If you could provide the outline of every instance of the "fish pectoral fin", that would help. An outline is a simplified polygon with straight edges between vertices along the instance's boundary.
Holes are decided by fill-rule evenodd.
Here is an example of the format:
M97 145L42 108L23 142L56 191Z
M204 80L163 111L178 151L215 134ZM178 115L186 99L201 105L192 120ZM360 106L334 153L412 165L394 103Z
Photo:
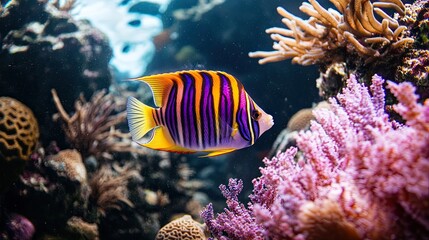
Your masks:
M127 118L129 127L132 137L133 141L138 141L142 139L150 130L156 127L156 124L153 118L152 112L156 110L144 104L135 98L130 96L127 101Z
M160 127L155 128L153 132L152 138L146 143L140 144L143 146L153 149L157 150L164 151L179 153L193 153L197 151L190 150L176 145L172 139L169 133L167 128L163 126L158 126Z
M154 129L151 139L145 143L140 144L151 149L161 150L168 149L174 146L175 144L170 135L167 128L163 126L159 126Z
M213 157L218 156L232 152L236 150L237 149L227 149L223 150L220 150L211 152L208 154L203 156L199 156L200 158Z

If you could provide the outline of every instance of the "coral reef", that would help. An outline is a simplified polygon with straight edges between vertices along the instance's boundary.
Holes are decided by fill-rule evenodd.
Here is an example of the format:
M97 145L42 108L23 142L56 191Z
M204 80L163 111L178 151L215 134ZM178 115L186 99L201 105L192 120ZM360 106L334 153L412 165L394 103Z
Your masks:
M204 240L208 238L205 233L205 227L201 224L192 219L191 215L184 215L182 217L172 221L160 229L155 239L158 240L179 240L183 239L190 240Z
M87 184L87 174L86 169L81 156L79 152L76 150L67 149L69 150L63 150L54 155L48 156L46 159L45 166L53 170L57 176L60 176L68 179L71 181L76 181L82 184Z
M52 139L53 135L48 133L51 128L51 121L50 117L54 109L51 101L50 90L54 87L65 100L65 109L71 110L73 102L82 91L87 98L97 89L107 88L110 84L111 76L108 64L111 54L111 50L104 35L85 21L75 21L68 12L63 11L52 5L51 1L11 0L1 12L0 21L0 32L2 47L0 55L0 96L7 96L15 98L27 105L34 113L39 122L41 130L41 140L48 142Z
M372 1L350 0L331 0L337 10L324 8L315 0L310 0L309 3L304 2L300 8L301 11L310 16L308 20L303 20L280 7L276 10L283 17L282 21L287 28L274 27L266 31L275 42L273 47L276 51L268 52L259 51L249 53L249 57L261 57L260 64L279 61L292 58L292 62L304 65L319 64L321 74L317 82L320 95L325 99L334 96L341 91L351 73L358 76L361 82L370 85L372 75L377 74L396 82L411 81L417 88L417 92L424 100L429 96L425 71L429 67L426 60L427 50L427 20L429 3L424 0L416 1L412 4L404 4L401 0Z
M28 160L35 149L39 139L39 128L38 123L33 113L26 105L15 99L7 97L0 97L0 180L0 192L7 188L14 180L16 180L23 169L25 163L24 161Z
M67 220L75 214L81 214L86 207L86 201L88 194L87 182L84 177L86 172L82 167L82 160L80 155L77 151L65 150L58 152L47 152L41 147L35 151L18 180L10 187L3 197L2 207L14 212L18 212L28 218L34 225L38 233L48 232L53 233L66 226ZM46 214L46 212L53 212L56 214Z
M117 171L113 171L110 167L106 166L101 167L92 177L89 183L90 189L91 187L91 192L89 197L91 202L92 202L96 205L98 213L105 215L108 209L120 209L121 207L120 203L124 203L133 208L133 204L128 198L128 191L127 186L129 179L135 177L139 177L138 170L131 170L132 166L128 165L122 168L116 167Z
M392 108L406 120L405 124L390 120L385 112L383 81L379 76L374 76L370 93L366 87L358 83L354 76L351 76L343 92L330 101L331 108L314 111L316 120L311 123L310 131L300 133L297 139L298 146L303 155L296 155L297 149L291 148L271 159L264 159L265 167L261 169L262 176L253 181L254 188L248 208L238 202L237 196L241 189L241 183L236 180L230 180L229 188L221 186L222 191L227 200L228 209L215 218L210 204L201 214L213 236L219 239L329 239L334 233L347 239L392 239L423 239L429 232L428 218L429 176L429 155L427 148L429 141L429 118L428 113L429 101L425 101L424 105L418 103L414 87L409 83L396 84L392 82L386 83L399 102Z
M52 0L31 1L27 0L13 0L0 8L0 32L2 47L0 54L0 94L14 97L28 106L34 113L40 125L40 142L36 136L32 145L22 151L19 169L14 185L1 181L7 188L0 187L0 239L11 239L49 239L154 239L160 227L168 223L173 216L189 214L196 220L202 207L201 199L192 195L201 188L202 183L193 179L194 171L183 156L144 149L131 142L126 126L124 109L126 96L134 94L122 89L115 89L115 85L111 85L111 75L108 64L112 53L105 35L90 25L87 20L77 21L74 12L80 11L82 2L71 0L62 1ZM121 2L130 10L128 17L135 17L140 19L125 18L134 34L120 35L116 33L117 37L128 40L118 49L128 53L121 55L139 71L144 69L134 57L140 54L132 45L142 37L149 42L159 30L149 31L141 26L156 18L160 24L159 13L164 12L169 1L160 4L137 0ZM3 148L3 143L13 144L11 131L3 139L2 130L12 131L11 122L22 128L17 136L23 138L22 144L29 144L26 138L35 136L37 131L28 125L29 121L21 112L14 113L5 109L1 97L0 120L0 153L8 157L20 154L17 149ZM9 221L12 212L21 215L28 221ZM5 177L11 168L2 166L0 178ZM133 32L137 28L145 32L144 37ZM153 13L142 13L152 6ZM15 161L7 161L0 155L2 164ZM144 49L151 46L143 44ZM30 233L24 237L24 231Z
M271 28L266 31L276 42L273 47L276 51L270 52L253 52L248 55L252 57L262 57L260 64L292 58L292 62L307 65L318 63L327 59L338 61L344 60L343 54L345 49L367 57L381 57L393 51L397 51L407 44L415 42L413 38L404 37L403 32L408 28L389 16L382 8L390 8L403 17L405 10L405 5L400 1L377 1L373 2L358 0L331 0L337 9L325 9L315 0L309 0L310 3L303 3L300 10L311 17L307 21L291 14L281 7L277 8L279 14L284 17L282 21L289 29ZM375 13L382 18L381 22L376 18Z
M54 115L54 120L61 120L63 129L67 139L73 148L76 148L84 157L93 156L97 158L112 159L112 152L139 152L139 150L131 146L130 134L127 134L114 127L123 123L127 114L123 111L115 114L115 111L117 106L112 95L102 91L94 93L89 102L85 100L82 95L75 103L75 113L71 116L65 111L59 98L55 90L52 90L53 98L59 114Z
M31 110L26 105L15 99L7 97L0 97L0 161L10 161L15 159L28 160L31 154L35 149L39 136L39 130L38 123Z

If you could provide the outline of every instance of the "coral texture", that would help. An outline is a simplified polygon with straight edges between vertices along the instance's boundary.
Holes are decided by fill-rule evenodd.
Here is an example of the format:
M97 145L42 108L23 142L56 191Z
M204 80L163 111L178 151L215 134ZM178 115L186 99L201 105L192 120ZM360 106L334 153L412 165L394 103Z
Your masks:
M61 119L63 129L70 144L80 152L84 158L91 155L100 158L112 159L111 152L135 152L139 151L131 146L131 142L130 135L122 132L114 127L124 122L126 116L125 112L114 113L117 106L111 94L107 94L103 91L96 92L92 97L89 102L82 97L75 102L75 113L71 116L65 111L55 90L52 90L53 98L59 114L53 116L55 120Z
M330 55L332 59L342 58L340 49L344 50L345 48L366 57L381 57L393 50L397 50L409 43L413 43L414 39L402 36L407 27L401 24L395 19L388 15L383 8L390 8L403 17L405 10L405 5L399 0L377 1L373 2L366 0L331 0L337 9L326 9L319 4L316 0L309 0L309 3L303 3L300 10L311 17L306 20L304 20L287 12L284 8L278 7L277 11L283 18L282 22L287 26L287 29L276 27L265 30L271 37L276 42L273 47L276 51L268 52L253 52L248 55L251 57L258 57L262 58L258 63L263 64L269 62L274 62L292 58L292 62L304 65L308 65L318 63L327 59L325 55ZM374 15L381 17L381 23Z
M352 76L347 82L347 87L337 96L337 100L330 99L331 109L321 109L314 112L316 120L311 123L310 131L302 132L297 139L298 146L304 155L296 156L296 149L291 148L271 159L264 159L265 167L261 169L262 176L253 181L254 188L248 208L236 208L239 202L230 207L228 191L223 190L229 208L215 219L210 204L202 215L213 235L219 239L253 239L248 237L237 237L236 230L246 228L256 234L263 233L263 237L271 239L331 239L334 232L345 239L421 239L429 233L428 215L429 183L429 113L429 101L425 101L424 105L418 103L414 87L408 83L396 84L388 81L388 87L400 102L393 108L407 121L403 124L389 120L384 110L384 92L382 86L384 81L378 76L374 76L370 92ZM236 182L230 182L230 187L236 188ZM224 218L228 214L227 222Z
M83 163L82 158L79 152L76 150L67 149L69 150L61 150L57 155L48 156L45 162L46 166L52 169L56 172L56 175L61 176L67 178L71 181L76 181L82 184L87 184L87 174L85 166Z
M77 237L83 237L84 239L93 240L98 240L99 238L98 228L96 224L91 224L86 222L80 218L78 217L71 217L67 222L67 227L69 230L77 235Z
M35 149L39 136L39 130L38 123L31 110L27 106L15 99L7 97L0 97L0 160L4 160L8 161L16 159L28 160L30 155Z
M51 88L55 88L65 101L65 109L71 110L73 101L82 91L88 98L95 90L109 87L111 75L108 63L110 59L111 53L107 38L98 30L93 27L86 21L75 21L68 12L62 11L68 8L67 4L59 6L53 1L12 0L2 9L0 19L0 32L2 47L0 55L0 96L10 96L18 99L31 108L39 121L42 141L51 140L52 135L48 134L52 128L50 117L54 110L50 93ZM69 1L59 1L64 3Z
M108 209L121 209L121 203L125 203L129 206L133 206L133 204L128 198L128 193L127 184L130 179L134 177L138 177L138 171L131 169L130 165L120 168L116 166L117 171L113 171L109 166L104 166L96 172L89 182L91 188L90 199L91 202L96 205L98 211L101 215L105 215Z
M191 215L186 215L178 219L172 221L160 229L155 239L158 240L203 240L207 239L204 232L204 226L192 219Z
M224 185L220 186L222 193L227 200L228 209L225 209L225 213L218 214L216 218L214 217L212 204L210 204L202 211L201 216L205 222L209 231L211 232L213 236L220 240L233 239L249 239L263 240L263 228L256 222L252 212L247 209L243 204L238 201L238 195L241 191L243 187L243 184L241 180L234 179L230 179L228 187Z

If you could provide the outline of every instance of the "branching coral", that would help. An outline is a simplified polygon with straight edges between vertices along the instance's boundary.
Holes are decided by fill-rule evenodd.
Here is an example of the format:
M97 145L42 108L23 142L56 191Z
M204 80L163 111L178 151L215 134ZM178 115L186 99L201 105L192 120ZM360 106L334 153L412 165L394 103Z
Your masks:
M425 101L424 105L418 103L414 88L408 83L395 84L391 82L387 84L400 103L393 107L406 121L405 125L389 120L385 111L383 81L380 77L374 76L370 92L352 76L342 94L337 95L337 100L331 99L331 109L322 109L314 112L316 120L312 122L310 131L301 133L297 139L298 146L304 157L296 156L296 149L292 148L274 158L264 160L265 167L261 169L262 176L253 181L254 189L248 209L240 206L238 202L229 207L231 196L226 195L229 209L215 218L210 204L202 215L213 235L219 239L253 239L234 235L236 230L246 228L255 233L263 232L263 237L271 239L331 239L334 232L344 239L390 239L394 236L399 239L421 239L429 233L429 203L429 150L429 100ZM230 187L236 188L236 183L230 181ZM223 189L224 194L229 192Z
M63 129L70 144L80 152L84 158L91 155L108 159L112 159L111 152L138 152L139 150L131 146L130 135L122 132L115 127L124 121L126 117L125 112L113 114L116 106L112 95L108 94L104 91L99 91L93 95L88 103L83 97L75 101L75 113L71 116L65 111L55 90L52 90L53 98L59 114L54 115L55 120L61 119Z
M318 63L325 60L328 53L336 57L342 57L334 52L338 49L351 48L360 55L368 57L380 57L393 50L399 49L405 45L414 41L413 38L403 37L403 33L408 27L400 25L398 21L387 14L382 8L390 8L400 15L404 15L405 9L405 5L399 0L386 0L371 2L368 0L330 0L338 10L324 8L315 0L309 0L309 3L304 2L300 8L301 11L310 16L309 20L304 20L287 12L284 8L278 7L277 11L283 17L282 21L289 29L276 27L265 30L275 42L273 47L275 51L267 52L261 51L248 53L250 57L254 57L263 58L258 62L261 64L280 61L291 58L293 63L297 63L303 65L308 65ZM380 22L375 15L380 16L381 20Z
M134 177L139 177L138 171L131 169L131 165L127 165L121 168L116 166L117 171L113 171L109 166L104 166L99 169L92 177L89 183L90 189L91 187L90 199L97 207L99 213L105 216L107 209L120 209L121 207L120 202L124 203L131 207L134 205L128 198L128 192L127 185L129 180Z
M227 239L249 239L263 240L263 230L261 226L255 222L255 219L251 211L248 210L243 204L238 201L238 195L241 191L243 187L243 184L241 180L234 179L230 179L228 187L224 185L220 186L222 193L227 200L228 209L225 209L225 212L214 217L212 204L210 204L202 211L201 216L207 225L209 231L218 239L224 240Z

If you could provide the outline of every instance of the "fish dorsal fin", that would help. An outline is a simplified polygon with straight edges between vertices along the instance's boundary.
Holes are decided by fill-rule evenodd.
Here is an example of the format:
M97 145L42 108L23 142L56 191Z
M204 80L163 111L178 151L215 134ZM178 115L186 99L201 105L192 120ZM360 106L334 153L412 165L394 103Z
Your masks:
M144 82L148 84L150 87L152 91L154 97L155 105L158 107L162 107L164 101L167 97L173 84L173 79L177 79L179 82L180 80L178 73L166 73L164 74L160 74L148 76L132 79L133 80L139 80Z

